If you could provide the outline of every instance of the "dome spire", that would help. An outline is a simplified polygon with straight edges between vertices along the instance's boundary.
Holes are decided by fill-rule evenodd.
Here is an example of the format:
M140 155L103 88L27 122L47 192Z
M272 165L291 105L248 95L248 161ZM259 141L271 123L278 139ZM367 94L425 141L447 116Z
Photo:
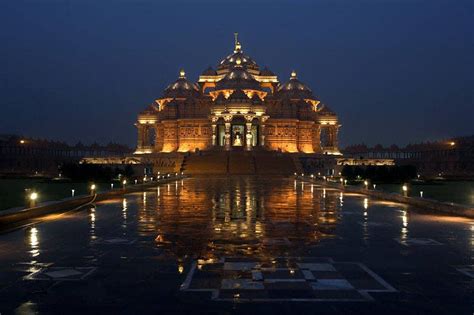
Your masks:
M236 32L234 33L235 41L235 46L234 53L235 53L241 50L241 45L239 41L238 40L238 33Z
M291 75L290 79L297 79L297 75L295 70L294 69L291 73Z
M186 79L185 73L184 69L181 69L179 73L179 78L183 78Z

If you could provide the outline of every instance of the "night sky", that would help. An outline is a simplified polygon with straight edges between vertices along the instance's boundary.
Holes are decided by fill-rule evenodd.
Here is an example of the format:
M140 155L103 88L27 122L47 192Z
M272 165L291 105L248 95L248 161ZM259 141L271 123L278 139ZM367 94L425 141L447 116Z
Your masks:
M226 1L90 0L0 0L0 134L18 134L66 141L72 144L80 140L85 143L114 141L134 146L136 139L135 116L161 94L164 88L177 78L179 69L184 68L189 79L196 80L199 74L210 65L214 66L233 50L233 33L237 31L244 50L262 67L266 65L279 76L280 81L286 81L292 69L297 71L299 79L309 85L317 97L338 113L342 126L340 144L400 144L474 134L474 1L402 0L343 1L253 0Z

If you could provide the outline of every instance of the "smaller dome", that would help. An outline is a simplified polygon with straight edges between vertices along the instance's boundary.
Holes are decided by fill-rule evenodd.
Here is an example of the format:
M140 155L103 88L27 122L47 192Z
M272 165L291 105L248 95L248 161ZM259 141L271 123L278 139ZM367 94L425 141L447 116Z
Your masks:
M287 95L291 97L302 98L312 98L312 91L304 84L300 81L298 79L295 71L292 71L291 76L289 81L283 84L278 88L278 92Z
M164 92L164 97L184 97L191 96L199 94L199 88L193 83L187 80L185 74L184 70L180 70L180 75L178 79L167 87Z
M217 75L217 72L210 66L205 70L203 71L201 75L208 76L213 76Z

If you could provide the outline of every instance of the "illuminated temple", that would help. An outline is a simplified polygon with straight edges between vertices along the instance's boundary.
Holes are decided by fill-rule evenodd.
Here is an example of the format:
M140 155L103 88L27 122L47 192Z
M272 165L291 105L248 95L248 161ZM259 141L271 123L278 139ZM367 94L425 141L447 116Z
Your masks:
M216 68L209 67L199 77L197 83L188 80L184 71L180 71L178 79L167 87L161 96L139 114L136 124L138 132L138 141L135 154L146 154L164 152L191 152L199 150L241 150L245 151L256 150L308 153L339 154L338 143L338 131L340 127L337 115L317 98L309 87L299 80L295 71L292 72L287 82L281 83L276 75L266 67L262 69L253 59L244 53L241 45L236 36L234 49L232 53L219 62Z

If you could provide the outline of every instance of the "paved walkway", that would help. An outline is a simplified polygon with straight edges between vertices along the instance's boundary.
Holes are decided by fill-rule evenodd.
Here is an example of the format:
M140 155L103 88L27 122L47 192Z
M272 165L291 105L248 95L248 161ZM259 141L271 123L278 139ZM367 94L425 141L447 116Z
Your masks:
M99 204L94 208L71 214L50 217L42 223L0 235L0 313L124 313L142 314L160 313L323 314L472 314L474 307L474 221L462 218L418 213L403 205L371 200L364 196L347 194L291 179L243 177L190 178Z

